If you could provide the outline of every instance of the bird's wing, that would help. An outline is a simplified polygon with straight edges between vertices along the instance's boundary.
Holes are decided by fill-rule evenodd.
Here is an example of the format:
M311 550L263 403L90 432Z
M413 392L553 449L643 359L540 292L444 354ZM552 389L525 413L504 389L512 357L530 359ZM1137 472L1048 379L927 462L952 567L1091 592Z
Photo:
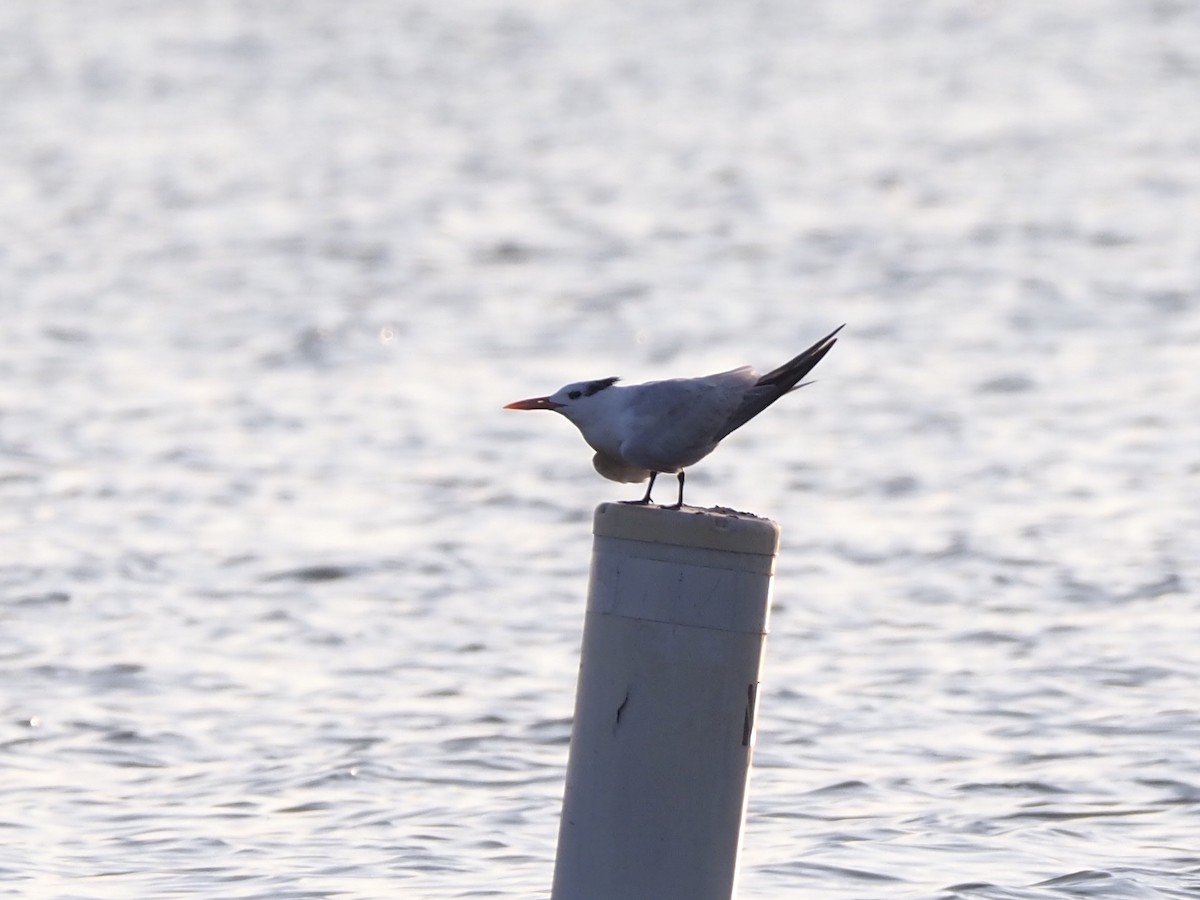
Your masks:
M632 393L626 408L622 431L627 437L621 445L621 455L631 463L654 471L673 472L692 464L710 453L716 444L713 436L739 405L746 392L756 383L757 375L747 366L725 372L697 378L651 382L626 388Z
M785 394L799 386L800 380L812 370L836 343L836 334L845 326L840 326L833 332L778 368L758 378L755 383L746 390L740 402L714 433L713 442L718 442L757 415Z

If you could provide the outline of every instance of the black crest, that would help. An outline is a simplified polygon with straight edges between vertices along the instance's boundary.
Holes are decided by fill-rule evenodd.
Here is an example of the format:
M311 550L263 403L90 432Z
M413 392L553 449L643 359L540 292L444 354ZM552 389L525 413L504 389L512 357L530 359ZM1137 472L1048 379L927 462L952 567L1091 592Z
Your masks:
M591 396L611 386L619 381L619 377L611 377L590 382L586 387L584 391L584 396Z

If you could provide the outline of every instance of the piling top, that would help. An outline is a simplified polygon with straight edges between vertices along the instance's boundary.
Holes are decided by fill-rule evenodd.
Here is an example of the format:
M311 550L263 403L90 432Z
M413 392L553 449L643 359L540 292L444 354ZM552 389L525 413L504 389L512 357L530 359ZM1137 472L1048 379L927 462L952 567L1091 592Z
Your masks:
M780 528L774 521L747 513L721 508L705 508L685 507L675 510L649 505L644 506L618 503L602 503L595 510L593 534L599 537L606 537L774 557L779 549Z

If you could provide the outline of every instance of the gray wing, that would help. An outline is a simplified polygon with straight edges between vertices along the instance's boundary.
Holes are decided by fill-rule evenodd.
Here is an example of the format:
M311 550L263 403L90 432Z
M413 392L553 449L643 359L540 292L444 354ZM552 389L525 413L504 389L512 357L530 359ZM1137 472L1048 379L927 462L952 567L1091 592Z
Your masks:
M631 436L621 445L621 456L635 465L659 472L675 472L698 461L712 451L718 442L713 437L743 400L747 390L755 384L757 376L748 366L738 369L699 378L652 382L628 388L637 391L635 399L629 404L623 432Z

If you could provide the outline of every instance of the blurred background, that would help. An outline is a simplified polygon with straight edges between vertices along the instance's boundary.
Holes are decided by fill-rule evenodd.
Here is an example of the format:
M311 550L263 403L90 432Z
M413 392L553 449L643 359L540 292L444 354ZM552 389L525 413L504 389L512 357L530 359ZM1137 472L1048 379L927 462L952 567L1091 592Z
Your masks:
M586 378L650 379L780 363L845 321L844 335L805 390L774 407L689 473L689 503L752 510L784 528L743 859L742 898L1190 898L1200 892L1200 598L1200 7L1188 0L1031 2L453 0L196 0L7 0L0 14L0 877L16 897L548 897L570 725L594 505L642 492L595 476L587 447L565 420L501 411L502 404Z

